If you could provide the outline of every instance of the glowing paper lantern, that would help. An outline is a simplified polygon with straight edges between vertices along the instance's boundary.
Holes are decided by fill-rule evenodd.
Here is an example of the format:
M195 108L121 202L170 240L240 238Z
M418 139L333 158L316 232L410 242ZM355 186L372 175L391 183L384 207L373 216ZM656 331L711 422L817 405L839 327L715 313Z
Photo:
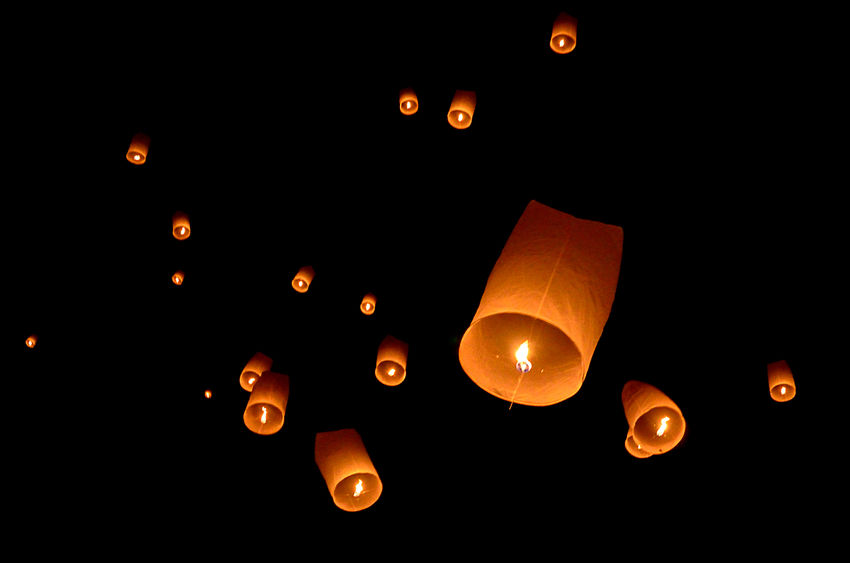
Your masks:
M382 483L359 435L353 428L334 431L317 433L315 445L315 460L326 483L335 505L345 511L352 512L366 509L377 501L382 491Z
M173 227L173 236L179 240L185 240L190 236L191 232L188 216L184 213L179 211L174 214L172 219Z
M272 366L272 359L259 352L252 357L243 369L240 376L240 386L247 391L252 391L254 385L264 372L269 371Z
M378 350L376 362L375 374L377 379L382 383L389 386L395 386L401 384L406 375L406 368L408 349L408 344L395 338L388 334L381 343Z
M414 115L418 110L418 98L412 88L405 88L400 91L399 103L401 113L405 115Z
M33 334L26 338L25 343L28 348L34 348L38 340L37 335Z
M641 445L634 441L633 432L630 426L628 431L627 436L625 443L625 447L628 452L634 457L642 459L650 457L653 455L644 450Z
M577 19L562 11L556 19L554 23L550 40L550 46L552 50L559 54L565 54L571 52L576 46Z
M289 376L269 371L265 371L254 384L243 418L246 426L251 431L261 435L270 435L280 430L284 422L285 411L289 395Z
M375 312L376 304L376 298L373 294L369 293L363 297L360 305L360 309L363 314L367 315L371 315Z
M793 375L786 361L782 360L768 364L768 380L771 397L776 401L781 402L786 402L792 399L796 394L796 387Z
M466 374L485 391L513 403L541 406L550 405L569 398L579 390L586 376L594 350L608 318L615 294L621 260L623 233L620 227L577 218L531 200L511 233L489 277L478 308L460 343L459 361Z
M314 271L312 267L308 266L301 267L292 281L292 286L298 293L306 293L314 276Z
M183 271L178 270L173 274L171 278L173 283L178 286L182 285L183 282L185 278L185 275Z
M211 390L208 389L204 391L204 398L206 399L210 399L212 398L212 394Z
M657 388L649 384L637 381L628 381L622 391L622 400L626 417L630 428L630 432L635 443L641 446L641 450L654 455L666 452L676 446L684 435L686 425L681 410L673 401Z
M471 125L476 103L476 94L474 91L458 90L455 93L451 103L447 118L449 123L456 129L466 129Z
M143 133L137 133L132 139L126 155L127 160L133 164L140 165L146 161L150 143L150 137Z

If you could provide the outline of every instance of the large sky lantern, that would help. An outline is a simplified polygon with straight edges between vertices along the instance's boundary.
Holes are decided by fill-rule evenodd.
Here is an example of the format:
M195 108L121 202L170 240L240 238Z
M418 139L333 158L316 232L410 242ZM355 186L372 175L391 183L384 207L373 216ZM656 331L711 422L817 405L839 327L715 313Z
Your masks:
M471 124L476 104L476 94L474 91L462 90L456 90L447 116L449 124L458 129L467 129Z
M172 231L175 238L179 240L185 240L190 236L191 232L189 219L187 214L181 211L177 211L172 218Z
M391 335L387 335L380 344L377 355L375 373L377 379L386 386L396 386L403 382L406 376L406 372L408 349L408 344L396 338Z
M675 447L681 440L684 435L686 426L681 410L670 398L657 388L647 383L632 380L626 383L622 391L622 401L631 436L635 444L640 446L641 451L654 455L664 453Z
M307 292L315 274L314 269L310 266L304 266L299 269L292 281L292 286L294 290L300 293L305 293Z
M273 359L258 351L248 362L243 369L239 378L240 386L245 390L251 392L255 383L256 383L264 372L271 370Z
M143 133L137 133L132 138L125 158L130 162L137 165L141 165L145 163L147 157L150 144L150 137Z
M360 436L355 429L348 429L317 433L315 444L315 461L327 485L335 505L344 511L353 512L368 508L377 501L382 491L382 483Z
M550 40L550 48L555 52L559 54L564 54L572 52L576 45L577 20L572 16L562 11L557 17L554 23Z
M796 394L796 386L794 378L789 366L785 360L768 363L768 380L771 398L778 402L786 402L791 400Z
M531 200L515 226L490 274L478 308L460 343L459 358L461 366L472 381L491 394L513 403L542 406L558 403L577 393L586 376L592 356L610 312L616 289L622 253L623 232L620 227L578 218Z
M243 417L246 427L253 432L262 435L274 434L282 428L284 421L286 406L289 396L289 377L285 375L266 370L254 384Z
M412 88L405 88L400 91L399 104L401 113L408 116L415 114L418 110L418 98Z
M375 312L376 304L376 299L375 295L371 293L367 293L361 300L360 309L363 314L367 315L371 315Z

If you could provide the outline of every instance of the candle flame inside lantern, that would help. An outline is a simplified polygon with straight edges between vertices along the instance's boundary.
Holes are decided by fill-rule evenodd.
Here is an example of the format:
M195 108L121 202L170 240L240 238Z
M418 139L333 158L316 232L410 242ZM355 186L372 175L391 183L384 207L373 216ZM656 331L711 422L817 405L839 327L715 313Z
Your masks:
M786 393L786 387L784 386L783 385L780 389L780 393L781 395L785 395Z
M459 122L463 120L463 113L460 113L459 111L457 118Z
M33 339L32 338L28 338L27 337L26 342L27 347L32 348L34 347L35 343ZM784 389L783 392L784 394Z
M210 390L206 390L204 393L204 395L206 399L210 399L212 394Z
M260 418L260 422L264 425L267 421L267 409L264 405L262 408L261 406L262 412L262 414Z
M528 358L528 350L529 352L528 339L519 346L515 354L517 362L516 364L516 368L523 373L527 373L531 369L532 365Z
M395 368L390 368L387 373L387 375L392 376L396 375L395 374Z
M253 384L256 380L256 378L252 377L250 378L249 378L247 382L249 386L250 385L254 385Z
M562 47L563 47L565 43L565 39L563 38L561 38L559 42L559 46Z
M670 417L666 416L661 419L660 425L656 433L660 438L663 435L667 428L667 423L670 419Z
M408 110L411 106L411 103L412 102L408 101L406 103L406 107Z
M185 227L181 227L180 230L180 235L184 235L186 231L186 229Z
M141 158L139 154L137 154L133 156L133 159L137 161Z
M357 483L355 485L355 489L353 495L355 497L359 497L363 492L363 486L362 479L359 479Z
M370 303L366 303L364 306L365 309L368 310L371 308L371 304Z

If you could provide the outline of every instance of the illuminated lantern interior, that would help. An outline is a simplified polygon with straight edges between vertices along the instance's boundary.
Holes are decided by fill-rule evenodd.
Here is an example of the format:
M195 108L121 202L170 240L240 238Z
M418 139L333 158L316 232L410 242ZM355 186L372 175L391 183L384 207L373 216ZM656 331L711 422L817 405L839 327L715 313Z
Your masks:
M375 312L376 302L376 298L373 294L369 293L363 297L360 305L360 309L363 314L367 315L371 315Z
M242 388L247 391L252 391L254 385L264 372L271 370L272 364L272 359L264 354L259 352L251 358L242 370L239 381Z
M345 511L352 512L366 509L377 501L382 491L382 483L368 454L360 436L353 428L334 431L317 433L315 445L315 461L326 483L335 505Z
M418 98L412 88L405 88L400 91L399 104L401 113L405 115L414 115L418 110Z
M408 344L395 338L391 335L387 335L380 344L377 355L375 371L376 378L385 385L392 386L399 385L405 379L408 349Z
M37 335L33 334L26 338L25 343L28 348L34 348L37 342Z
M550 48L555 52L559 54L565 54L573 51L576 45L577 19L566 13L562 12L556 19L554 23L550 40Z
M675 447L684 436L686 424L680 409L673 401L657 388L646 383L635 381L630 381L625 384L622 393L622 401L632 437L635 443L641 447L641 451L655 455L666 452Z
M178 211L172 216L172 231L175 238L179 240L185 240L190 236L191 230L188 216L184 212Z
M173 274L171 279L174 284L178 286L182 284L185 279L185 275L183 271L178 271Z
M292 281L292 286L298 293L306 293L314 276L314 271L312 267L308 266L301 267Z
M794 398L796 394L796 386L794 378L789 366L785 360L768 363L768 379L770 394L772 399L778 402L787 402Z
M625 447L629 454L635 457L640 459L644 459L652 456L652 454L643 449L641 445L634 441L633 432L631 428L629 428L626 439L625 443Z
M132 137L130 145L126 154L126 159L130 162L137 165L145 164L144 163L147 157L150 143L150 137L143 133L137 133Z
M465 129L469 127L472 121L476 104L476 94L474 91L458 90L455 93L451 103L447 118L450 125L457 129Z
M254 383L248 403L243 415L243 419L246 426L251 431L261 435L269 435L277 432L283 427L286 407L289 395L289 376L269 371L265 371Z

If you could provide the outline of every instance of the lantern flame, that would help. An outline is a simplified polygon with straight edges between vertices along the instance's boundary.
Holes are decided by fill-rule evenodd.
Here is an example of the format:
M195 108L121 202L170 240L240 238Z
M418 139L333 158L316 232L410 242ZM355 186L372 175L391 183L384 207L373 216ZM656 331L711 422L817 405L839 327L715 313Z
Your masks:
M370 303L366 303L364 306L365 309L368 310L371 308L371 304Z
M252 377L247 380L248 385L252 385L256 380L256 378Z
M363 492L363 486L362 479L359 479L357 483L355 485L355 489L353 495L355 497L359 497Z
M135 154L133 157L133 159L137 161L141 158L139 154Z
M410 109L411 105L411 103L412 102L408 101L406 103L406 108L409 109Z
M661 419L660 425L656 433L658 435L657 436L661 437L666 431L667 427L667 423L670 419L670 417L666 416Z
M786 393L786 387L784 386L783 385L780 389L780 393L781 395L785 395Z
M206 390L204 393L204 397L207 399L210 399L212 394L210 390Z
M519 346L515 354L517 362L516 364L516 368L523 373L527 373L531 369L532 365L528 358L528 350L529 352L528 339Z
M459 122L463 120L463 113L459 112L458 115L457 119Z
M262 414L260 418L260 422L264 425L267 421L267 413L268 415L267 409L264 405L262 408L261 406L262 412Z
M396 375L395 374L395 368L390 368L387 373L387 375L392 376Z
M563 47L565 43L565 39L563 38L561 38L559 42L559 46L562 47Z

